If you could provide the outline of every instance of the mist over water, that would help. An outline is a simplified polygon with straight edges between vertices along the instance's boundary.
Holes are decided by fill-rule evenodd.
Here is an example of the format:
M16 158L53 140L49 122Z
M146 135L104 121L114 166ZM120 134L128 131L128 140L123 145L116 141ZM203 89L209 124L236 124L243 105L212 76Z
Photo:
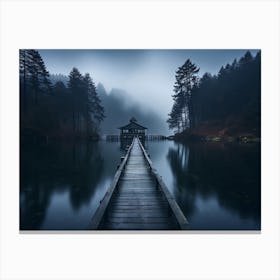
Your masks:
M106 117L101 125L101 134L118 134L119 132L118 128L128 123L131 117L135 117L138 123L148 128L148 133L151 134L168 135L170 132L164 119L150 108L146 108L145 106L141 106L136 100L123 90L119 89L112 89L108 94L103 85L99 83L97 87L97 90L100 96L103 105L105 109L105 113Z

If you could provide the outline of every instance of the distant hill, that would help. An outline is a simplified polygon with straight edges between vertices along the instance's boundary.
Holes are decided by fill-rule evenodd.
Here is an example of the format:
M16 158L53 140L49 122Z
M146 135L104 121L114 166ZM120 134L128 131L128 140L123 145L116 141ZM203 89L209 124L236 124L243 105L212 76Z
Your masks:
M161 119L157 114L146 108L141 107L141 105L134 100L128 93L121 89L113 88L108 94L103 86L100 82L97 86L97 91L105 109L106 119L102 122L101 127L103 134L118 134L119 132L118 127L122 126L128 123L131 117L135 117L140 124L148 128L148 134L169 134L166 125L165 120Z

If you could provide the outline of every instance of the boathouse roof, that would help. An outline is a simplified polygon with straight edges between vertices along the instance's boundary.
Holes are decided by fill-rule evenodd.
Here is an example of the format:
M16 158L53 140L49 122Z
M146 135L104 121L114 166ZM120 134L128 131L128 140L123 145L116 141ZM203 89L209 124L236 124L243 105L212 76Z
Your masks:
M142 130L146 129L147 129L147 128L137 123L137 121L133 116L130 120L130 123L121 127L118 128L121 129L144 129Z

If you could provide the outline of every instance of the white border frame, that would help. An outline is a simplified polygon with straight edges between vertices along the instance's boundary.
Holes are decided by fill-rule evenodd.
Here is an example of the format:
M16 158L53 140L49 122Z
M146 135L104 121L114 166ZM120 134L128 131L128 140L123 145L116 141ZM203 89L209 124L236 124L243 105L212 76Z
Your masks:
M216 1L212 0L182 1L161 0L149 1L47 1L1 0L1 60L1 98L0 103L1 139L0 240L0 279L180 279L280 279L279 228L279 126L279 60L279 13L279 2L275 0ZM94 234L19 234L18 225L19 216L18 193L18 152L18 52L20 48L160 48L209 49L213 48L262 49L262 234L199 234L193 233L172 235L154 234L118 234L114 235Z

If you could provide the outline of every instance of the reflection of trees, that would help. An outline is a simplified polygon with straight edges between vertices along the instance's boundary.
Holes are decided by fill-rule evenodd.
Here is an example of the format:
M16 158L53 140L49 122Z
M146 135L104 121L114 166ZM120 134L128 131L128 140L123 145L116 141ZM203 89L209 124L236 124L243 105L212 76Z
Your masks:
M70 194L70 199L73 209L77 210L83 205L89 203L96 189L96 187L101 178L103 165L103 160L97 143L64 143L63 145L55 144L49 145L45 147L32 147L30 146L21 148L21 165L20 188L21 206L20 204L21 229L39 229L44 220L45 216L51 197L54 192L60 192L68 190Z
M187 215L191 213L194 209L194 198L196 194L206 197L214 194L218 199L219 203L224 207L239 214L242 218L251 217L260 220L260 154L259 145L255 144L240 145L236 144L207 143L201 143L187 145L178 144L177 149L169 149L168 158L179 191L176 195L176 199Z
M96 189L95 188L101 177L103 164L103 159L98 148L97 144L94 145L90 143L87 143L74 148L76 153L75 172L70 175L71 181L69 184L72 184L70 188L70 196L72 207L77 210L84 204L88 204L91 200L92 196Z
M169 148L168 155L167 153L167 158L170 164L172 172L173 173L176 187L175 192L176 200L182 209L186 216L190 216L190 215L194 210L195 205L194 204L194 199L193 192L190 186L194 187L194 184L191 183L191 178L188 173L189 157L189 147L182 145L177 145L176 148Z

